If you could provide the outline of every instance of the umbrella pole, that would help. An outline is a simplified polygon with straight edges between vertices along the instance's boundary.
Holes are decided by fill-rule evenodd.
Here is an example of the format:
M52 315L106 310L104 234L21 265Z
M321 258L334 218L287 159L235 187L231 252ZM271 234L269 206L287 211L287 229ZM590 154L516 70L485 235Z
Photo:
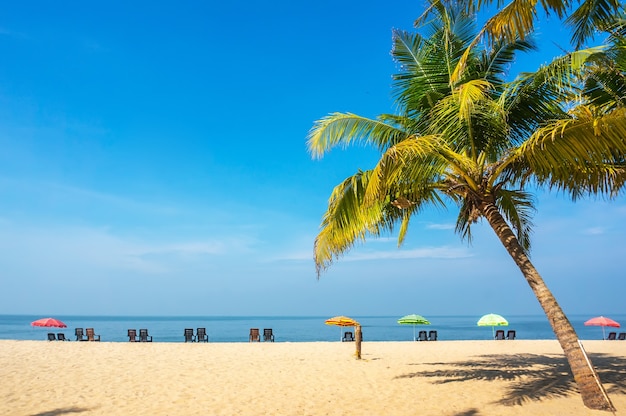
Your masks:
M414 323L413 328L414 341L416 341L415 329L415 325Z
M603 338L603 340L606 340L605 332L605 328L606 327L602 326Z

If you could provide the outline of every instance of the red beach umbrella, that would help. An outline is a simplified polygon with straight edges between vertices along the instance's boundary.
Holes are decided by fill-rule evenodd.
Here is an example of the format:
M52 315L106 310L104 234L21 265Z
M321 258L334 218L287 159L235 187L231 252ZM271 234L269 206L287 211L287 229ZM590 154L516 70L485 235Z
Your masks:
M606 326L611 327L615 327L619 328L620 324L617 322L609 318L602 316L597 316L599 317L595 317L588 320L583 324L586 326L600 326L602 327L603 335L603 339L606 339L605 334L604 327Z
M32 326L43 327L58 327L63 328L67 327L67 325L61 321L54 318L42 318L31 323Z

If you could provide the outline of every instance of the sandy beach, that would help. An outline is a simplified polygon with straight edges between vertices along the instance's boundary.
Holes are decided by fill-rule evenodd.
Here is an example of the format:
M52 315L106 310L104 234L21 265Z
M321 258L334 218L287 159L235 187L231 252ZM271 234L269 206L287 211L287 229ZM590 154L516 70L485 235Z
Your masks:
M355 360L355 343L325 342L303 343L151 343L0 341L0 415L231 415L443 415L454 416L503 415L611 415L607 412L592 411L584 408L557 341L507 341L363 342L362 360ZM584 341L584 345L600 374L619 415L626 415L626 341Z

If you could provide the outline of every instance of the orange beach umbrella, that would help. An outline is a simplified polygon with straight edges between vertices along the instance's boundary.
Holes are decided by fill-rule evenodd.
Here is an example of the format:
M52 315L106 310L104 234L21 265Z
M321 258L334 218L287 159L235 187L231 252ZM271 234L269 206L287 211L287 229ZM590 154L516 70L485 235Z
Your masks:
M355 326L360 325L357 321L351 318L344 316L335 316L337 317L330 318L325 321L326 326L327 325L333 325L341 327L351 327ZM341 329L340 332L340 341L341 339Z

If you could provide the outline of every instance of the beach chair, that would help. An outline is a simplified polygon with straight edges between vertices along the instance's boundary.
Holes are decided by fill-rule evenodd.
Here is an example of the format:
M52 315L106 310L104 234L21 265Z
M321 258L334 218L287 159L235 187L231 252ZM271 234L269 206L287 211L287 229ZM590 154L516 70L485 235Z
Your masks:
M94 331L94 328L87 328L85 329L86 333L86 336L88 341L100 341L100 335L96 335Z
M206 332L206 328L197 328L197 334L196 338L197 342L208 342L208 335Z
M193 342L195 341L195 337L193 333L193 329L191 328L185 328L184 331L184 336L185 342Z
M349 331L347 331L346 333L345 331L343 338L342 337L342 342L350 342L355 341L353 333Z
M87 341L87 339L85 335L84 336L83 328L76 328L75 331L76 340L79 341Z
M273 331L271 328L267 329L268 328L264 329L264 336L263 334L264 341L269 341L274 342L274 338Z
M57 335L57 339L60 341L70 341L69 339L65 337L64 333L58 333Z
M48 333L47 336L48 341L55 341L57 340L55 334L53 333Z
M498 340L503 340L505 339L505 335L504 330L496 330L495 333L495 339Z
M259 329L257 328L251 328L250 331L249 338L249 342L260 342L260 336Z
M428 341L436 341L437 339L437 331L435 330L430 330L428 334Z
M419 331L418 334L417 341L426 341L428 340L427 333L426 331L422 330L423 331Z
M508 330L507 332L506 339L509 340L514 340L516 336L516 331L514 330Z
M620 340L626 340L626 332L621 332L620 334L619 332L617 339Z
M142 342L152 342L153 338L148 334L148 330L146 329L140 329L139 332L139 341Z
M127 333L129 338L129 342L138 342L138 338L136 329L128 329Z
M616 332L609 332L607 339L608 340L616 340L617 335Z

